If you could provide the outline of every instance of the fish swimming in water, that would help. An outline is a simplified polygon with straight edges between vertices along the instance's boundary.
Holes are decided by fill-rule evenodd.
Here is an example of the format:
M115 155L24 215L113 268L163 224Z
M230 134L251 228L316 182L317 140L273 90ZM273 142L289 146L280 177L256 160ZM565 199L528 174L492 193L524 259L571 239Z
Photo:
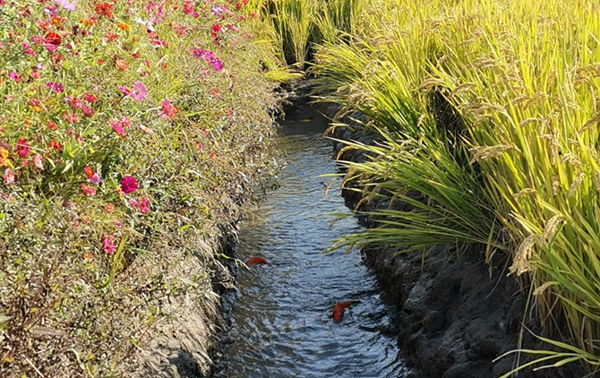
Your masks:
M344 310L349 307L352 303L351 301L347 301L345 302L337 302L335 306L334 307L332 316L335 322L341 322L342 319L344 315Z
M251 257L246 261L246 265L249 266L251 266L259 264L268 264L267 260L261 257Z

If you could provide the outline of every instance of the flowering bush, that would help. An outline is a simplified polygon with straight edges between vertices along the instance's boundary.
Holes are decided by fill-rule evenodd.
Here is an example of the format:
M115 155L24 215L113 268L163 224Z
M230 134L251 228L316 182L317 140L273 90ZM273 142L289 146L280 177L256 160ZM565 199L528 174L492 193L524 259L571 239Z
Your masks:
M217 237L217 224L231 222L235 208L248 193L252 179L269 160L264 148L271 125L266 109L274 104L269 85L260 73L260 59L268 53L253 42L252 19L246 1L205 0L123 1L64 0L0 1L0 249L0 377L43 374L51 377L102 376L127 372L127 360L162 315L159 299L191 290L208 291L211 284L207 271L213 256L205 256L184 281L171 271L196 252L198 241Z

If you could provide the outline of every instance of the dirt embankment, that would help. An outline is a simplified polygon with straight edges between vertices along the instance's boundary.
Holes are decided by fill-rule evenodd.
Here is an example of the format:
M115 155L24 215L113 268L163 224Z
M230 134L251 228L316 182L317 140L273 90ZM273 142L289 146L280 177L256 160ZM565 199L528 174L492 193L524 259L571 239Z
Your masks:
M376 274L382 289L397 307L400 326L399 343L410 371L406 378L486 378L497 377L511 370L516 363L515 355L493 362L495 358L506 352L517 348L523 322L533 333L540 334L541 330L534 317L525 317L527 292L520 287L513 276L507 276L507 262L505 256L497 256L492 266L485 265L482 251L471 250L458 254L441 247L432 251L400 254L398 250L381 245L362 249L364 263ZM574 364L560 369L547 369L537 372L527 369L519 373L518 377L534 377L573 378L586 376L581 366ZM338 128L330 135L336 139L357 141L367 144L374 143L374 135L357 128L356 132L348 129ZM340 155L340 160L361 162L367 159L361 151L349 150ZM539 343L529 332L525 331L523 337L523 347L549 349ZM344 189L343 194L349 207L354 208L361 198L360 193ZM390 203L373 201L362 205L360 210L367 211L389 207ZM322 112L330 116L335 112L335 108L321 107ZM344 143L334 142L335 155L344 147ZM374 224L374 219L362 218L362 222L368 227ZM520 364L526 362L528 357L520 355ZM401 207L406 205L395 203L393 207Z

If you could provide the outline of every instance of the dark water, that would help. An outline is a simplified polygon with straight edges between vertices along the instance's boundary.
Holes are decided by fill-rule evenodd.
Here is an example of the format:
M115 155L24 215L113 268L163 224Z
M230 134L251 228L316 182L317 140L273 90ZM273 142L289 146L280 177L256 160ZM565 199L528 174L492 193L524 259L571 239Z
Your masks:
M313 121L291 120L284 122L278 138L279 145L287 154L287 166L280 175L281 188L268 194L253 218L245 221L241 236L239 258L245 261L249 256L262 256L271 263L266 266L254 266L249 270L241 269L238 279L239 298L234 305L233 325L230 335L234 341L227 351L226 377L402 377L404 368L400 359L389 308L382 301L374 278L361 263L360 252L354 251L348 255L342 250L327 254L322 253L336 236L359 230L355 219L348 218L337 223L329 230L331 219L322 215L331 212L348 212L336 187L332 187L328 195L324 197L324 189L329 179L318 175L335 172L331 143L321 137L326 126L317 116ZM341 323L334 323L331 314L336 301L352 301Z

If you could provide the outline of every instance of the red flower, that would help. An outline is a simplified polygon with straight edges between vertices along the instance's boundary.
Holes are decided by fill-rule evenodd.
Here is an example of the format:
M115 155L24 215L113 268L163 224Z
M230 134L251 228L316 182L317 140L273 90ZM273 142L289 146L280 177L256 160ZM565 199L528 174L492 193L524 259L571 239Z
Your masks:
M98 3L95 9L96 14L103 17L112 18L113 16L113 5L108 3Z
M53 148L55 151L59 151L62 150L63 146L57 141L55 140L51 140L49 143L49 147Z
M89 179L93 178L94 174L94 173L93 169L89 167L85 167L84 170L85 173L88 178Z
M119 70L125 70L129 68L129 66L128 62L122 59L116 59L115 62L115 67Z
M45 34L43 42L45 47L48 51L53 52L60 46L61 42L61 38L59 34L53 32L49 32Z
M91 94L86 93L84 96L83 95L85 101L92 103L97 101L97 97Z
M84 194L89 195L87 196L92 196L96 195L96 189L85 184L81 184L81 188Z

